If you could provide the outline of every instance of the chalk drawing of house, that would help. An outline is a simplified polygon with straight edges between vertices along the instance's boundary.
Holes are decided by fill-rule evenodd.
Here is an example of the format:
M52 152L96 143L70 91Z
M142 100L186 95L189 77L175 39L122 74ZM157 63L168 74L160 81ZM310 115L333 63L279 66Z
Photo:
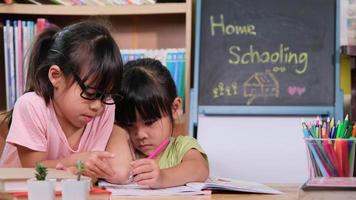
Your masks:
M247 105L249 105L253 102L255 98L260 97L279 97L279 83L276 79L274 75L268 70L267 70L263 73L257 72L255 73L245 81L243 85L244 91L244 96L245 98L249 98L247 102Z

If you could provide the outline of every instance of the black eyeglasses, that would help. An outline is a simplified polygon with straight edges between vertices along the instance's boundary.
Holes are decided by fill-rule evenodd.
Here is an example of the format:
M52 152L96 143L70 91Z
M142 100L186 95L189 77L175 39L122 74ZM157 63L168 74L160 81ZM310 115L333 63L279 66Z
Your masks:
M118 102L122 100L123 99L122 95L118 94L112 94L99 91L92 87L85 85L83 80L73 71L72 72L73 76L76 81L80 87L82 91L80 95L83 99L90 100L96 100L100 99L102 103L108 105L112 105L116 103L114 102Z

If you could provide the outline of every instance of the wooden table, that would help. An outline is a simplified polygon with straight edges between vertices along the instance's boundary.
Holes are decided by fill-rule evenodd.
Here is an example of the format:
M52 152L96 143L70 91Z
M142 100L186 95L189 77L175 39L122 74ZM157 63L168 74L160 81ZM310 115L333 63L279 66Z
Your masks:
M299 190L299 185L293 184L295 185L288 184L280 185L276 185L268 184L270 186L283 192L283 194L277 195L254 194L246 193L230 193L206 195L186 196L114 196L110 199L115 200L176 200L345 200L356 199L356 191L319 191L307 194L304 192ZM0 200L13 200L12 196L6 195L6 193L0 193Z
M203 195L191 196L155 196L157 197L152 196L148 197L140 196L113 196L112 200L166 200L166 199L173 200L347 200L356 199L356 191L331 190L323 191L304 191L299 189L301 185L295 184L285 184L281 185L271 184L267 184L270 186L284 193L280 195L251 194L249 193L239 193Z
M127 199L131 200L135 199L140 200L161 200L165 199L174 200L245 200L249 199L258 200L297 200L298 198L298 191L299 185L293 184L277 185L269 184L270 186L283 192L283 194L279 195L275 195L253 194L246 193L222 194L203 195L191 196L168 196L170 197L164 196L152 196L148 197L140 196L114 196L113 195L112 200L123 200Z

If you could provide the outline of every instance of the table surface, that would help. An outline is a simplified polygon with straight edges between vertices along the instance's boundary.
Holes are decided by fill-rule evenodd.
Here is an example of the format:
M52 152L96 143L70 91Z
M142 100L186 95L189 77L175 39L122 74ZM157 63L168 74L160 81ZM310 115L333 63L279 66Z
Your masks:
M294 184L285 184L281 185L271 184L267 184L270 186L284 193L283 194L277 195L254 194L246 193L215 194L209 195L184 196L169 196L169 200L244 200L248 199L263 200L289 200L294 199L294 200L298 199L298 192L300 185ZM112 196L112 200L137 199L138 200L160 200L167 199L167 196L148 196L150 197L144 196Z

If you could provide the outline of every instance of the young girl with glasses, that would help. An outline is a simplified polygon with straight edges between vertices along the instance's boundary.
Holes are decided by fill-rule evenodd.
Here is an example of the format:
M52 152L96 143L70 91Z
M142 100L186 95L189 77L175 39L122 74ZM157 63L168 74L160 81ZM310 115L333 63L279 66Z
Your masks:
M174 126L174 121L182 114L182 100L178 97L175 84L168 70L159 61L147 58L128 62L124 67L122 86L121 93L124 99L116 103L116 119L119 125L126 129L129 134L135 153L136 160L131 163L132 169L131 173L133 181L140 185L144 185L154 188L162 188L174 186L183 185L188 182L199 181L205 181L209 174L207 156L194 138L187 136L172 137Z
M0 167L33 167L39 162L50 168L72 168L78 160L84 161L85 165L84 175L94 178L114 178L120 182L127 182L129 171L130 151L127 139L114 124L115 101L121 101L121 96L118 94L122 76L122 62L119 48L107 29L100 24L86 21L67 26L61 30L55 27L49 28L40 34L34 44L30 53L26 93L17 100L13 110L9 132L6 141L7 142L0 160Z

